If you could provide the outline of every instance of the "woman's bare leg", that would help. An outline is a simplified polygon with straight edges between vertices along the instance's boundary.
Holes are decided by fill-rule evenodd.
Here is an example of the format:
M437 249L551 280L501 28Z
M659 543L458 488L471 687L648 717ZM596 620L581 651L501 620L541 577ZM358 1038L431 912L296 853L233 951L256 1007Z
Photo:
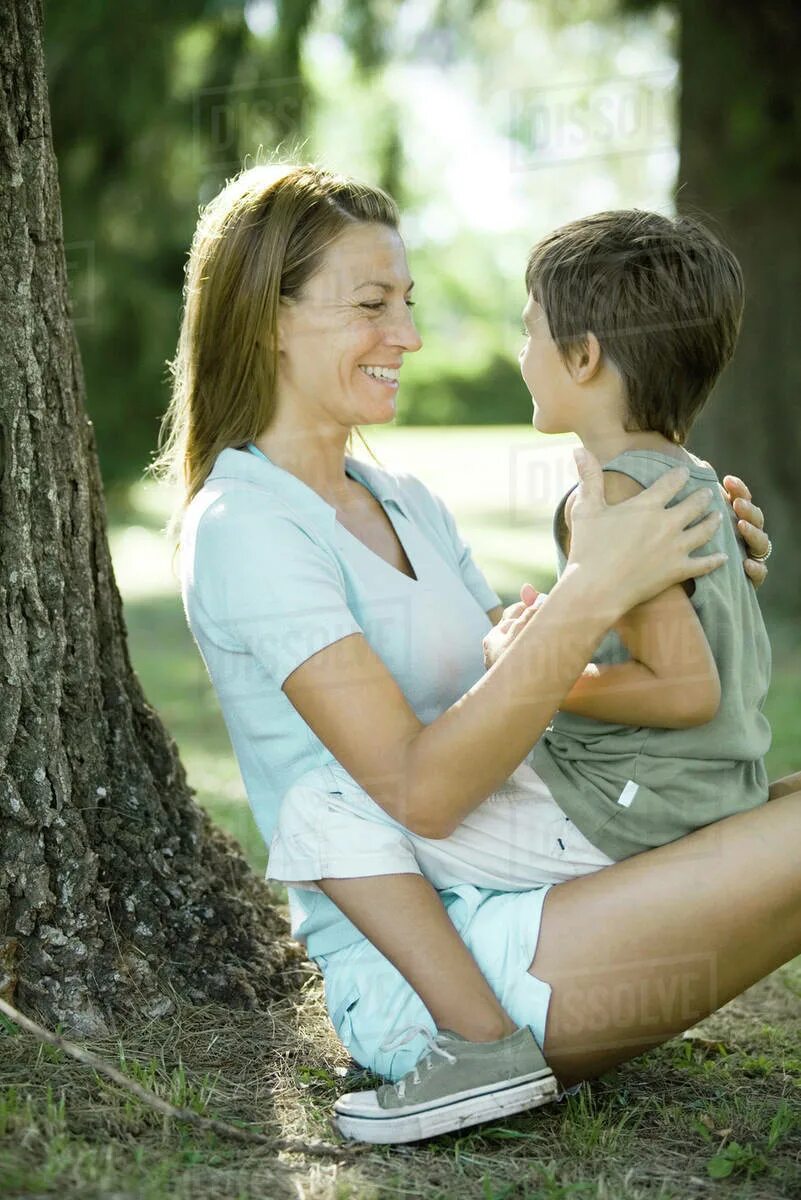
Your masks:
M543 1054L564 1087L597 1075L690 1027L801 951L801 790L747 812L729 817L670 844L601 869L597 873L554 886L546 897L538 946L529 971L553 986Z

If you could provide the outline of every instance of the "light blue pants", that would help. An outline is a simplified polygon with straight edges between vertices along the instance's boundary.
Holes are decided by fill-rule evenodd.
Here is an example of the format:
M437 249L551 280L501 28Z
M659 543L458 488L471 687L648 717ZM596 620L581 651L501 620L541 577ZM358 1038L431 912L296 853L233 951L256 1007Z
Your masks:
M391 1052L382 1050L382 1043L416 1024L435 1032L436 1024L420 998L392 964L366 939L315 959L324 974L327 1010L337 1034L355 1061L394 1082L413 1067L427 1046L422 1034ZM518 1026L528 1025L541 1049L544 1043L551 985L528 973L538 942L543 903L552 884L517 892L500 892L468 884L454 886L440 893L449 916L504 1009Z

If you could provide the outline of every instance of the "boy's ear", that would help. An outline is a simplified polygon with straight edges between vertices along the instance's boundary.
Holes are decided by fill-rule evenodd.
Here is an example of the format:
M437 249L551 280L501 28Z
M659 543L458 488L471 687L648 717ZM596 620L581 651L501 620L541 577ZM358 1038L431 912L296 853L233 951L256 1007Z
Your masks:
M575 381L579 383L589 382L597 373L600 368L603 356L599 341L594 333L588 331L581 340L576 343L571 355L571 372Z

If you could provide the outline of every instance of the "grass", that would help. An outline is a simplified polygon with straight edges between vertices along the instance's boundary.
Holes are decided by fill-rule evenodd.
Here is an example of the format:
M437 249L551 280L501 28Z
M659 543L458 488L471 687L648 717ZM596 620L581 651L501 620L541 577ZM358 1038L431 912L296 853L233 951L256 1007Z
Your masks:
M0 1017L0 1195L116 1200L251 1200L284 1196L312 1200L381 1200L398 1197L452 1200L682 1200L695 1196L758 1200L801 1196L801 960L794 961L678 1039L616 1070L562 1103L418 1147L361 1150L352 1162L274 1155L165 1120L53 1048L37 1046ZM91 1047L174 1104L281 1136L330 1140L329 1112L338 1093L371 1084L371 1076L355 1071L326 1018L320 975L311 966L302 992L263 1014L194 1008L120 1032L118 1038ZM255 870L263 872L267 856L247 806L239 771L204 667L188 632L160 534L166 497L156 489L138 486L111 510L115 570L123 593L132 659L147 694L175 739L197 797L240 842ZM538 459L536 434L524 428L433 430L371 430L367 438L385 464L417 473L446 498L481 567L507 604L523 579L547 588L553 575L547 510L553 493L564 489L570 441L556 444ZM791 628L774 627L774 677L767 709L775 734L768 765L773 776L798 767L800 647Z
M176 1197L209 1200L293 1197L365 1200L403 1196L445 1200L569 1200L684 1200L693 1195L751 1200L796 1196L801 1188L801 1069L798 1004L781 971L693 1030L691 1038L678 1039L613 1072L561 1103L419 1146L360 1149L352 1161L305 1160L293 1154L274 1155L167 1121L50 1048L41 1050L20 1034L0 1033L0 1193L4 1196L79 1196L86 1199ZM124 1040L96 1044L94 1048L172 1102L282 1136L330 1140L328 1113L337 1094L372 1082L367 1074L353 1072L326 1019L318 976L311 970L304 991L265 1014L194 1008L126 1032Z

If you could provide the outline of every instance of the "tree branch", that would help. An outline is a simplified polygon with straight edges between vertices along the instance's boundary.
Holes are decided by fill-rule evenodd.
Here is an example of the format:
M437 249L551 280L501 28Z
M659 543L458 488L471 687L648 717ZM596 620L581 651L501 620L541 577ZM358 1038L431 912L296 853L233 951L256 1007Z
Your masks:
M249 1129L241 1128L215 1118L203 1117L191 1110L174 1106L139 1084L93 1053L36 1023L0 997L0 1011L17 1025L38 1040L56 1047L81 1064L106 1076L118 1086L136 1097L144 1104L164 1116L189 1123L200 1129L242 1142L261 1145L274 1151L286 1151L309 1156L347 1158L358 1155L362 1148L338 1146L322 1142L307 1142L296 1139L276 1139ZM8 976L0 977L0 994L8 982Z

